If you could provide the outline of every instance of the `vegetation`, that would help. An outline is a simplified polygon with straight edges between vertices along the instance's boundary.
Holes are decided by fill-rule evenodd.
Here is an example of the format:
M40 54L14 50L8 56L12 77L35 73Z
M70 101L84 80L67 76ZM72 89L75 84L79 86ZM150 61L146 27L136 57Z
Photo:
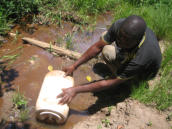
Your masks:
M106 118L102 120L102 124L106 125L105 126L105 127L109 127L110 125L111 124L109 119L107 118Z
M37 12L37 8L38 2L37 0L30 0L32 1L24 0L1 0L0 3L0 34L5 34L10 28L12 22L16 22L20 20L23 16L29 13L35 13Z
M28 103L25 97L23 96L25 95L23 95L18 92L16 92L13 97L13 103L15 106L15 107L20 109L21 108L26 108L27 107L27 103Z
M72 49L73 47L72 39L74 34L70 33L66 33L68 34L65 34L66 48L68 49Z
M41 7L39 8L40 14L42 14L47 18L51 18L52 20L50 21L54 21L57 22L60 26L62 20L71 21L78 24L84 24L90 22L88 21L89 15L95 15L105 11L109 9L111 9L115 6L113 6L116 1L117 0L71 0L54 0L51 2L49 2L49 0L42 1L40 0Z
M28 104L27 106L28 102L28 99L27 101L26 97L22 94L18 92L20 91L16 92L13 96L12 100L14 105L17 111L18 108L19 110L19 116L18 117L21 122L23 122L29 118L29 113Z

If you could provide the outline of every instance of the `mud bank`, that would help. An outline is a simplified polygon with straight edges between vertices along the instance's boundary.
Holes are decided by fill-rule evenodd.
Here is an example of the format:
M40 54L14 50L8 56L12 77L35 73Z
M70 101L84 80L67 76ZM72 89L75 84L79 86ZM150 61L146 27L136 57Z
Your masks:
M111 108L110 114L109 115L109 110L106 106L106 108L103 108L95 114L90 117L86 120L78 123L75 125L73 129L119 129L171 129L172 124L166 120L167 116L165 113L160 112L157 110L150 107L144 105L135 100L127 99L123 102L118 103L115 107L115 105L112 107Z

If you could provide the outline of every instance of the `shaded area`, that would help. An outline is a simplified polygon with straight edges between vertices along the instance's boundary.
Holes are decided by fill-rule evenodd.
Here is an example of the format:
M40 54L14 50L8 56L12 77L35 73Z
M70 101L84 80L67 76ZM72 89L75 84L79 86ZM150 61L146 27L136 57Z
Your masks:
M130 81L126 81L126 82L119 85L106 90L104 90L99 92L95 92L94 91L93 96L97 97L95 104L91 105L88 109L89 113L92 114L96 113L96 112L105 107L108 107L116 105L118 103L122 102L127 98L130 96L132 86L134 85L138 86L139 84L139 82L134 80L128 80ZM112 72L110 70L106 64L99 62L101 63L96 63L93 67L93 71L97 74L103 78L111 77L113 78ZM135 88L137 88L136 86Z
M96 112L105 107L108 107L116 105L118 103L123 101L127 98L128 98L131 92L131 88L130 86L125 84L123 84L119 85L117 88L113 88L106 90L104 90L100 92L96 92L92 94L98 98L96 102L88 108L89 113L92 114L96 113Z
M36 129L36 128L31 126L29 123L15 122L2 120L0 122L0 129Z
M112 76L112 73L107 65L101 62L94 64L93 69L94 73L95 73L104 78Z
M13 92L14 88L11 86L13 85L12 81L17 77L18 77L18 72L14 69L8 69L7 66L3 65L4 63L5 62L0 62L0 96L1 98L3 96L3 92L6 91L11 91L12 90Z

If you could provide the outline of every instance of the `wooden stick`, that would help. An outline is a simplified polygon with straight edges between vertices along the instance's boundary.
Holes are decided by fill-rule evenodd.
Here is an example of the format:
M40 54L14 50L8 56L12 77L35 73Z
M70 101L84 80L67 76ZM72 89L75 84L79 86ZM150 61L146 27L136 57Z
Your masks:
M25 37L23 37L22 40L33 45L35 45L45 49L47 48L51 48L52 50L60 55L64 55L63 56L65 55L75 60L79 59L81 56L81 54L77 52L72 51L62 48L61 48L57 46L51 45L45 42L39 41L31 38Z

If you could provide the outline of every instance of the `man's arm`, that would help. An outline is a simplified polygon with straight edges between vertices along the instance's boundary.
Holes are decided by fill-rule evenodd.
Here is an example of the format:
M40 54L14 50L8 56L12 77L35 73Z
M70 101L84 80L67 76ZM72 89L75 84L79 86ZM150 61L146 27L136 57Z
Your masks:
M106 43L102 40L100 38L100 40L90 47L77 61L72 65L68 67L63 70L64 71L66 72L66 75L69 75L70 74L82 64L86 62L99 54L102 50L105 45L107 45L107 43Z
M63 89L63 93L62 93L56 97L59 97L57 98L62 97L59 103L65 104L66 103L70 103L70 102L75 95L79 93L88 92L92 92L99 91L113 87L115 87L121 83L122 83L126 80L123 80L118 78L114 78L116 79L111 79L98 81L96 82L83 85L69 88L65 89Z

